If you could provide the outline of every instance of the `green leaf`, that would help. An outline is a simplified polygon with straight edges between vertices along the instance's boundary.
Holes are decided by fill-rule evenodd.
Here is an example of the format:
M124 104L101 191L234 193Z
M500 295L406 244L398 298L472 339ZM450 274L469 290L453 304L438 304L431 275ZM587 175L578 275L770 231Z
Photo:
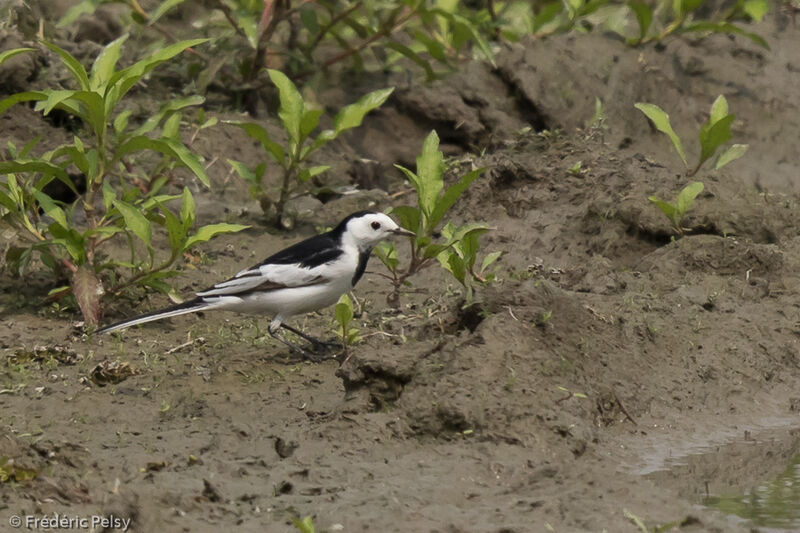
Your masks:
M485 233L491 229L487 224L480 222L476 223L469 223L457 227L450 223L446 224L442 231L443 236L448 239L448 244L456 244L469 235L476 232L479 234Z
M471 184L475 180L487 169L485 168L479 168L464 175L458 182L446 189L444 193L436 203L434 210L429 219L429 228L434 229L442 219L447 212L457 200Z
M281 146L270 139L268 133L265 128L255 123L240 121L225 121L225 123L237 126L243 129L248 136L260 142L266 151L272 156L274 160L282 166L284 166L285 155Z
M89 80L89 86L91 90L98 91L105 88L105 84L109 81L115 70L116 65L121 55L121 46L128 38L129 34L124 34L104 47L100 54L96 58L91 70Z
M690 13L698 8L703 2L703 0L673 0L673 10L677 19L683 18L686 14Z
M12 212L20 211L22 206L18 206L12 198L8 195L0 190L0 204L8 210ZM0 186L4 185L0 183Z
M260 179L257 178L255 172L248 167L243 163L235 160L227 159L228 163L239 176L241 178L252 185L256 186L260 186Z
M435 243L429 244L424 248L422 254L424 258L431 258L436 257L451 246L450 244L440 244Z
M737 159L743 156L748 149L748 145L744 144L734 144L722 153L718 158L713 168L717 170Z
M699 137L701 145L701 152L699 165L713 156L717 148L731 139L732 135L730 127L735 118L733 114L729 114L712 125L708 129L705 123L699 133Z
M29 101L45 100L47 97L46 93L39 91L29 91L25 92L17 93L0 101L0 114L1 114L10 107L18 103Z
M552 22L564 11L564 4L560 1L554 1L544 5L539 11L534 18L532 34L537 34Z
M439 41L433 38L421 31L416 31L414 34L414 39L418 42L424 45L429 55L438 61L446 65L449 64L444 45Z
M99 163L98 154L97 150L93 148L85 154L87 166L87 178L90 183L95 183L99 177Z
M83 0L69 8L64 15L56 24L57 27L62 28L69 26L84 14L90 14L94 13L98 6L101 0Z
M692 182L682 189L677 198L676 208L678 219L682 219L685 214L691 207L696 197L704 188L704 184L701 182Z
M724 118L728 115L728 105L727 101L723 95L719 95L715 100L712 105L709 118L707 122L711 127L720 120Z
M466 283L466 274L467 270L463 260L452 249L448 249L441 253L437 258L442 266L444 268L451 273L452 276L464 286Z
M148 25L152 25L156 23L162 16L175 7L179 5L186 0L164 0L149 16Z
M163 194L150 197L143 201L140 205L140 210L143 212L148 212L155 208L160 204L165 204L182 198L182 195L173 195ZM126 198L128 197L124 195Z
M427 80L433 80L436 76L432 67L428 61L408 47L396 41L390 41L385 44L385 47L397 52L419 66L425 70L426 74Z
M306 146L301 152L300 161L304 160L313 152L328 142L336 138L337 134L334 130L328 129L321 132L314 140L311 144Z
M634 107L638 109L646 115L653 123L657 129L668 136L672 142L685 165L687 161L680 139L672 128L669 119L669 115L655 105L646 103L636 103Z
M34 191L34 195L45 214L49 216L57 223L66 229L70 229L70 225L63 210L57 205L51 197L44 193L38 190Z
M50 242L64 247L74 262L80 265L84 263L86 258L85 243L82 235L72 229L66 229L59 224L54 223L48 226L48 230L55 238L50 240ZM46 246L48 243L41 243Z
M188 250L195 245L201 243L206 242L216 235L221 234L237 232L241 231L250 227L245 225L222 223L218 223L201 227L194 235L188 238L184 247L184 250Z
M301 533L315 533L315 529L312 517L308 516L302 519L297 518L293 518L292 521L295 528Z
M197 95L193 95L187 97L174 99L167 102L160 107L158 112L149 117L143 124L132 133L134 135L142 135L153 131L161 122L165 117L172 116L174 113L187 107L200 105L205 101L204 97Z
M191 152L188 148L178 141L171 139L165 139L164 141L171 150L175 157L176 157L207 187L210 187L210 182L204 167L200 162L195 154Z
M394 86L369 93L361 98L356 102L341 109L334 119L334 130L335 136L346 130L360 126L365 115L371 111L381 106L388 98L394 90Z
M43 44L52 51L59 55L64 64L71 73L80 86L81 90L86 91L90 90L90 85L88 76L85 69L77 59L63 49L52 43L46 41L42 41Z
M650 196L648 199L660 209L674 225L678 226L677 216L677 209L674 205L664 201L655 196Z
M19 48L3 51L0 55L0 66L7 60L17 55L36 50L33 48Z
M111 209L116 198L116 192L112 186L106 181L104 181L102 189L102 200L104 207L107 211Z
M396 248L393 243L387 241L383 241L377 245L374 250L379 259L389 270L393 272L397 269L399 262Z
M417 190L420 209L425 216L424 228L429 232L434 229L430 221L436 206L437 201L443 187L444 158L442 153L439 149L439 139L434 129L428 136L423 144L421 155L417 159L417 175L419 182L419 186Z
M308 31L311 35L317 35L319 28L318 17L317 19L316 11L311 7L306 7L300 8L300 18L303 25Z
M181 113L174 113L166 119L162 127L161 133L161 137L165 139L169 139L174 141L180 143L180 135Z
M345 292L339 299L339 300L335 306L334 313L337 320L342 327L347 328L348 324L352 321L354 314L351 300Z
M210 39L192 39L178 42L167 46L161 49L142 60L126 68L116 72L111 78L107 85L108 89L106 94L109 95L112 86L114 89L113 97L108 99L109 109L113 108L120 99L145 75L164 62L169 60L182 52L188 48L199 45L208 41Z
M116 149L115 158L118 159L129 153L144 150L154 150L175 158L192 171L195 175L205 186L210 187L210 182L203 166L194 154L187 149L184 145L173 139L151 139L148 137L140 135L129 138Z
M729 34L739 34L749 39L766 49L771 50L768 44L763 38L756 34L745 30L733 24L726 22L705 22L701 21L684 25L679 29L680 33L693 32L707 32Z
M180 213L180 217L183 227L186 232L194 225L195 219L195 213L196 209L193 197L188 187L184 187L182 195L182 204Z
M419 192L422 187L420 180L416 173L398 164L394 164L395 168L401 170L405 175L414 188Z
M99 139L105 132L107 121L105 110L105 105L102 98L98 93L91 91L75 91L71 98L84 104L88 112L86 120L93 129Z
M294 142L299 144L302 140L301 135L301 123L304 115L305 105L301 95L292 81L284 74L278 70L268 69L268 74L274 85L278 88L280 104L279 115L286 131Z
M400 221L400 226L418 235L420 229L421 215L419 209L408 206L397 206L392 208L390 212L396 216Z
M766 14L769 12L770 6L768 0L745 0L742 9L754 22L761 22Z
M497 66L492 51L482 34L474 24L467 18L458 14L453 14L452 16L455 23L464 27L468 31L471 36L471 40L476 44L486 58L492 65L495 69Z
M300 137L302 141L316 128L319 122L319 117L323 114L323 109L311 109L305 111L302 117L300 127Z
M36 103L35 110L40 111L46 116L56 107L73 97L78 91L68 90L45 90L46 98ZM88 117L87 113L82 112L78 109L76 114L88 122Z
M321 165L302 169L298 175L298 180L301 182L305 182L313 177L318 175L328 170L331 167L328 165Z
M123 217L126 228L131 231L150 248L151 244L151 227L150 223L140 210L134 206L120 200L114 200L113 203Z
M652 22L653 13L651 8L644 2L640 0L632 0L628 2L628 6L635 16L639 27L639 34L637 42L641 41L646 37Z
M184 248L188 231L184 224L167 207L162 204L158 204L161 211L164 216L164 224L167 230L170 249L174 257L178 256Z
M132 114L132 110L125 110L120 113L116 117L113 122L114 131L118 135L122 134L127 127L129 122L130 115Z
M65 171L60 167L42 160L16 160L14 161L0 161L0 175L6 174L19 173L36 172L57 177L66 184L71 184L71 181ZM74 184L71 188L74 190Z
M11 209L14 210L21 210L25 209L24 192L18 184L14 174L8 174L6 181L5 186L9 192L9 196L12 203L17 209ZM0 169L3 163L0 161ZM0 174L2 174L2 170L0 170Z
M490 266L495 262L503 255L503 251L497 251L490 253L485 256L480 268L480 272L482 273Z

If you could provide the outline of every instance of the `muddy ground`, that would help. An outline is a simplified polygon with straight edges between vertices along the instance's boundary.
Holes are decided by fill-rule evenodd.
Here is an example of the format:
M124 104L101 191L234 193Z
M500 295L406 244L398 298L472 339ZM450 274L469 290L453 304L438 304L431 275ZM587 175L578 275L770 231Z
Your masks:
M496 229L482 240L487 251L505 251L497 267L498 281L476 291L476 304L465 308L461 288L436 267L425 271L403 295L401 310L391 310L384 301L389 289L376 259L355 292L364 304L358 324L365 338L342 367L336 360L315 364L299 361L266 334L267 320L226 314L181 317L107 337L88 337L75 327L76 311L41 301L52 285L42 270L23 279L0 277L0 455L39 473L34 481L0 484L0 517L48 514L83 516L101 513L133 518L133 531L292 531L290 517L313 515L318 531L557 532L639 531L627 512L651 526L670 523L679 531L753 532L751 524L698 505L701 492L722 493L780 473L800 446L793 429L800 426L800 249L796 154L800 120L800 30L788 15L775 11L757 29L773 46L769 52L742 38L675 39L660 47L631 48L600 33L522 42L499 51L496 69L480 61L435 84L366 76L330 87L319 98L332 109L370 87L397 84L396 95L361 128L318 157L335 167L330 183L355 183L365 192L319 204L306 200L296 228L279 234L265 227L245 187L230 176L224 158L256 162L264 156L237 130L221 126L202 131L192 146L211 162L212 190L196 189L200 222L225 220L253 224L252 230L204 245L202 261L186 262L176 286L186 296L360 208L382 209L412 200L391 164L411 166L427 131L436 127L455 168L489 168L454 208L456 221L485 220ZM692 158L697 156L694 135L716 95L725 94L736 117L734 141L751 145L746 156L720 172L700 171L706 187L687 220L688 236L673 241L669 223L646 199L651 193L671 198L687 181L676 153L632 105L652 101L668 111ZM43 150L70 139L70 132L21 105L0 116L0 146L44 135ZM118 384L99 386L88 377L101 361L129 365L134 374ZM157 107L152 95L176 90L169 77L155 76L131 95L142 110ZM106 321L165 305L164 297L109 303ZM771 439L769 447L693 458L699 448ZM51 83L56 60L43 54L20 83ZM296 323L314 335L330 335L331 312L297 318ZM223 95L209 95L210 114L235 116ZM602 127L587 127L597 96L606 104ZM685 458L687 475L666 471L673 461ZM277 133L274 118L260 116Z

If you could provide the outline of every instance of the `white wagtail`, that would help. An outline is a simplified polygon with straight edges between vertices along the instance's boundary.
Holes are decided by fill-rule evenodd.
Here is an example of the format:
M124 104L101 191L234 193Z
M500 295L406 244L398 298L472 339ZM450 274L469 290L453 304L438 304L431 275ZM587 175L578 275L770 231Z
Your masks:
M212 310L226 310L249 314L264 314L275 315L269 326L269 333L275 338L304 355L309 355L277 333L281 326L312 343L315 347L326 344L284 323L290 316L315 311L334 304L342 294L350 291L364 274L373 246L392 235L414 236L412 232L402 228L385 214L368 211L359 211L346 217L332 230L297 243L269 257L261 263L240 272L233 277L197 294L195 298L187 302L118 322L100 329L97 333L109 332L148 322L190 313Z

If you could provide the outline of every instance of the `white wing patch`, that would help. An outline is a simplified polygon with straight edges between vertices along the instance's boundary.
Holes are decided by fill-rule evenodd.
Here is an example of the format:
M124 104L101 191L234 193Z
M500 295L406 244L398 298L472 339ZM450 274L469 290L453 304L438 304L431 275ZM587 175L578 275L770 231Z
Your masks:
M215 285L210 289L196 294L200 297L234 295L254 290L268 290L293 287L302 287L324 283L329 280L320 275L319 267L311 269L302 267L297 264L267 264L255 269L244 270L236 274L233 278Z

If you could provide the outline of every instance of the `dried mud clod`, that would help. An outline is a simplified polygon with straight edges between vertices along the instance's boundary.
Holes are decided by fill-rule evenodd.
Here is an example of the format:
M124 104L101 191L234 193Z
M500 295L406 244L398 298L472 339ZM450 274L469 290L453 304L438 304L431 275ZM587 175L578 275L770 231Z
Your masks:
M66 365L74 365L84 359L83 355L79 354L73 349L65 346L57 345L35 345L32 350L24 349L18 349L12 354L8 356L7 362L11 364L22 364L31 362L42 363L53 361Z
M784 262L784 255L777 246L768 244L759 244L733 238L726 238L710 235L697 235L684 237L645 256L637 268L642 271L663 273L679 271L689 271L733 276L747 274L748 279L752 276L769 276L782 270Z
M401 396L406 386L414 377L418 361L436 349L439 344L425 343L412 348L405 346L398 346L391 349L379 352L364 350L354 354L337 370L336 374L343 382L348 401L361 400L374 409L381 409L384 405L396 402Z
M594 429L584 419L563 411L547 410L536 417L548 428L563 438L572 453L576 457L583 455L590 444L597 442L597 436Z
M36 78L42 65L41 56L34 52L28 52L13 57L0 65L0 94L12 94L29 90L30 82ZM8 50L29 46L31 42L26 42L22 34L14 29L0 29L0 50Z
M103 360L90 370L89 377L93 383L102 387L111 384L117 384L138 373L128 362L122 362L107 360Z

